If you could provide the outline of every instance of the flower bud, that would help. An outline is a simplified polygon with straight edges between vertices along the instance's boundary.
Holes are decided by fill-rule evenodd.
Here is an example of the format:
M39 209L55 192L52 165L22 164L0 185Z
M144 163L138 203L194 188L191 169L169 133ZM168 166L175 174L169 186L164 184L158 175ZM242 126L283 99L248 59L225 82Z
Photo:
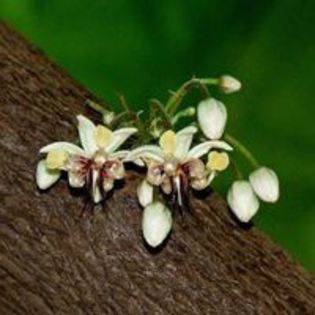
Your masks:
M240 90L242 86L240 81L233 77L228 75L223 75L219 80L219 87L223 93L229 94L232 93L236 92Z
M226 108L223 103L213 98L209 98L199 103L197 110L198 120L201 129L208 139L215 140L220 138L223 134L225 127L227 119L227 112Z
M115 118L115 114L114 112L106 111L105 113L104 111L103 118L102 116L104 124L108 126L112 125L111 124Z
M253 191L253 190L249 182L243 180L239 180L234 182L231 187L228 193L227 198L228 203L232 211L238 219L242 222L247 222L255 215L259 208L259 202Z
M266 202L275 203L279 198L279 179L274 171L266 167L261 167L256 170L250 174L249 179L252 186L255 192L260 199Z
M160 137L163 132L164 131L162 122L160 118L154 118L151 123L149 129L149 133L153 136L151 137L155 138L155 139Z
M142 221L142 229L144 238L147 243L152 247L156 247L162 243L165 239L171 230L172 226L172 216L170 211L165 205L160 202L154 202L149 205L144 209Z
M152 203L153 199L153 186L146 181L148 180L142 180L142 182L138 185L137 190L137 192L138 200L142 207L145 207Z

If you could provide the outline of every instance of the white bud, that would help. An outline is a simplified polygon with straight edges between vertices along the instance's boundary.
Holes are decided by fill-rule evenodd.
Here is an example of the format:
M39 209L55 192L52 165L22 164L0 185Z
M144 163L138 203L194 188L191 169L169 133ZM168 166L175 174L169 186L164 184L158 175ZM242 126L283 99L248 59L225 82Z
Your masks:
M103 118L103 121L105 125L110 126L110 125L113 121L115 118L115 113L113 113L115 112L105 111L102 118Z
M227 198L228 203L232 211L238 219L242 222L247 222L255 215L259 208L259 202L249 182L243 180L239 180L234 182L231 187L228 193Z
M274 171L266 167L261 167L256 170L250 174L249 179L252 186L255 192L260 199L266 202L275 203L279 198L279 179Z
M144 238L147 243L152 247L156 247L162 243L165 239L171 230L172 226L172 216L170 211L165 205L160 202L154 202L149 205L144 209L142 221L142 229Z
M227 119L227 111L225 105L219 101L213 98L209 98L199 103L197 110L198 120L201 129L208 139L215 140L220 138L223 134L225 127Z
M220 79L219 86L222 91L223 92L227 94L233 93L238 91L240 90L242 86L240 81L233 77L228 75L222 75Z
M142 180L142 182L138 185L137 190L137 192L138 200L142 207L145 207L151 203L152 203L153 199L153 186L150 184L149 184L147 180Z

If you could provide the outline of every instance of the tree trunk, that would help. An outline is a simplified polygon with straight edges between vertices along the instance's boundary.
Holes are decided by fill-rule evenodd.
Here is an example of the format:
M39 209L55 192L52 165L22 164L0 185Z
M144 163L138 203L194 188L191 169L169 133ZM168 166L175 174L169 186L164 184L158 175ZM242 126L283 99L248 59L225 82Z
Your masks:
M104 206L97 206L93 214L80 216L84 203L83 197L69 190L66 180L62 180L47 193L38 192L34 179L34 172L38 157L38 149L48 143L58 140L76 140L75 115L81 113L96 119L95 115L83 107L85 100L92 97L90 93L71 79L37 50L3 24L0 24L0 153L1 168L0 173L0 314L315 314L315 280L288 256L282 249L275 245L262 233L250 225L242 225L233 218L224 200L214 192L200 199L192 199L193 215L176 216L172 234L163 250L152 251L145 246L141 236L141 210L137 203L135 189L140 176L132 171L125 184L113 194Z

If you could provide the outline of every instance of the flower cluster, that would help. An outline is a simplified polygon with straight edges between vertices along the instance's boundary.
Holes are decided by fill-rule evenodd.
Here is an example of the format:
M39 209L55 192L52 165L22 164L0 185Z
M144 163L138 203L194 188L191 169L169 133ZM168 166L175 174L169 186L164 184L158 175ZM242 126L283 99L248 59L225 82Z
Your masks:
M76 188L81 188L85 187L90 194L94 203L98 203L105 197L106 193L113 189L114 181L124 178L125 172L123 160L129 152L126 150L116 151L130 136L137 132L137 128L123 128L113 131L101 125L96 126L86 117L78 115L78 129L82 148L74 144L67 142L54 142L40 149L39 153L46 154L45 158L40 160L37 166L36 179L38 187L43 190L48 188L54 184L61 176L61 171L67 172L68 176L69 186Z
M237 176L237 180L232 184L227 196L227 200L232 211L240 221L247 222L254 216L259 207L259 200L274 203L279 199L279 181L275 172L266 167L261 167L248 149L237 140L225 132L228 114L225 105L208 94L207 85L217 85L222 92L228 94L238 91L241 87L241 83L231 76L225 75L217 79L192 79L181 86L179 90L173 93L165 105L156 100L152 104L149 122L145 125L139 118L139 113L134 113L129 110L118 115L92 102L88 104L103 115L103 124L97 126L87 118L81 115L77 117L81 147L68 142L55 142L40 149L40 154L44 155L37 165L36 180L39 188L45 190L52 186L60 177L62 172L67 172L70 187L86 189L95 205L107 197L107 193L113 189L116 180L123 180L126 173L124 163L134 163L146 169L146 175L137 188L137 194L140 205L144 208L143 212L142 227L144 239L152 247L159 246L169 234L172 228L172 219L175 208L185 209L189 207L189 190L205 190L214 179L231 165ZM180 111L176 111L188 91L193 86L199 87L209 95L195 107L189 107ZM241 152L254 168L248 180L244 180L231 154L233 150ZM197 120L176 132L176 125L180 119L192 117L196 112ZM132 146L127 146L128 150L118 150L128 138L137 133L138 144L132 141ZM111 130L115 124L122 125L116 131Z

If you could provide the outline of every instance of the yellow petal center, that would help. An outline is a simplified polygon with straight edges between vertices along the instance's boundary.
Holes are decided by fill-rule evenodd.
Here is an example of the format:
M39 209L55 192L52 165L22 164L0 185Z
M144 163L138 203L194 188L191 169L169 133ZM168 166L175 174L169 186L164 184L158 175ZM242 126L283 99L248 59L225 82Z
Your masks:
M57 150L55 151L50 151L47 155L46 160L46 164L47 168L52 169L60 169L65 166L68 157L66 152L65 151Z
M163 150L165 154L173 154L175 150L176 146L176 134L171 130L166 130L161 136L159 142L160 146Z
M213 171L222 171L226 169L228 167L229 163L229 157L227 153L223 152L222 153L215 151L213 151L209 153L208 157L207 168Z
M111 139L112 135L112 131L105 127L100 125L98 125L95 130L94 135L95 140L98 147L101 148L105 148L109 143Z

